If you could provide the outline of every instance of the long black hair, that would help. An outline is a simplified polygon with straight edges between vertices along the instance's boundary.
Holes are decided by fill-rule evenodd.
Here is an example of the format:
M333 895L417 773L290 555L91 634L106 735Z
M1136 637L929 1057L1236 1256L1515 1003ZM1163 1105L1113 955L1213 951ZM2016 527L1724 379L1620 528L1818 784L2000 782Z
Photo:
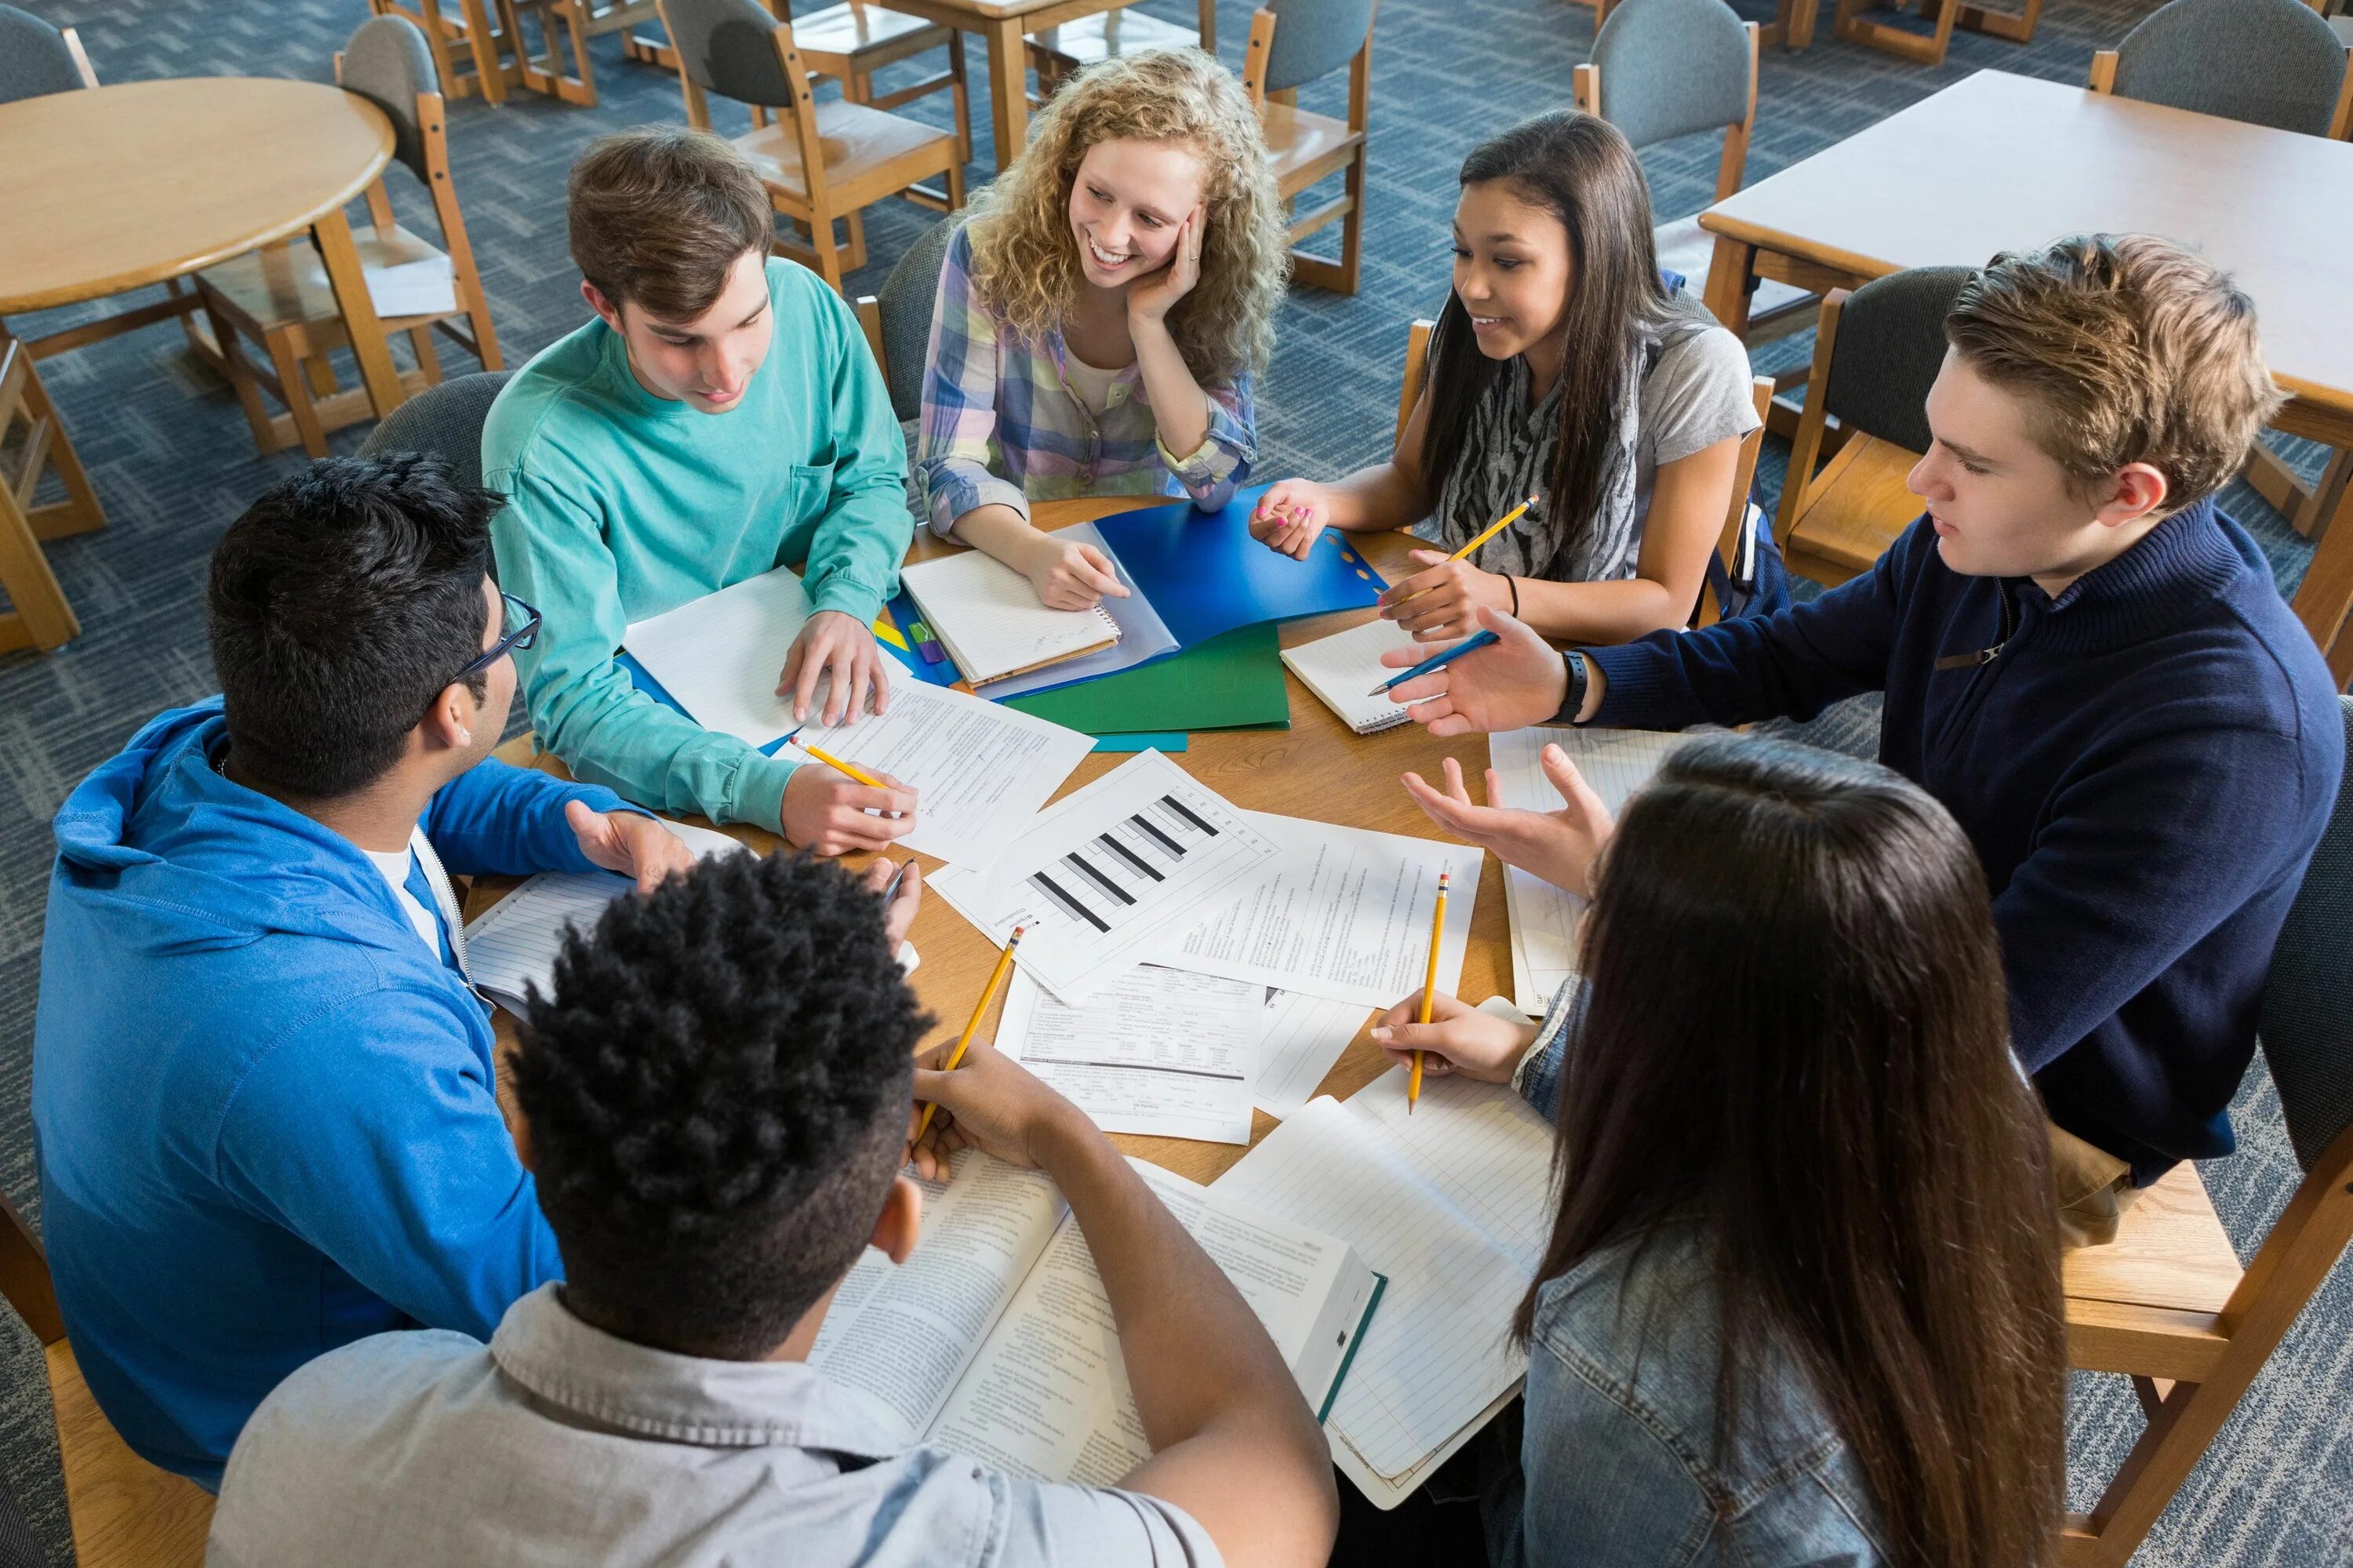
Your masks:
M1870 1484L1895 1563L1910 1568L2010 1568L2043 1561L2063 1493L2064 1344L2057 1236L2042 1115L2009 1050L2006 991L1983 874L1967 839L1938 803L1884 768L1777 741L1724 736L1681 748L1629 806L1603 858L1581 940L1588 1009L1567 1046L1558 1113L1559 1210L1543 1263L1514 1327L1525 1341L1544 1285L1604 1246L1645 1246L1672 1215L1702 1215L1723 1333L1716 1441L1732 1441L1745 1393L1768 1345L1795 1355Z
M1600 498L1616 438L1614 412L1649 331L1668 315L1672 300L1658 271L1649 190L1640 164L1623 134L1602 119L1572 109L1523 122L1475 148L1461 166L1461 186L1504 181L1525 201L1551 212L1567 231L1571 264L1562 377L1561 426L1545 505L1566 536L1588 526ZM1421 451L1422 483L1437 496L1462 453L1473 411L1505 367L1481 353L1461 297L1451 292L1433 332L1430 353L1430 414Z

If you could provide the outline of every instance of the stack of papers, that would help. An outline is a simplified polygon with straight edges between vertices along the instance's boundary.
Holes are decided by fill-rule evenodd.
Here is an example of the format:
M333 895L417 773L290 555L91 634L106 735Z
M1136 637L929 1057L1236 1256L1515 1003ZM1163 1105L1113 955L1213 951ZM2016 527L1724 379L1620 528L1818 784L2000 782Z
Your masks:
M1546 776L1539 759L1546 744L1560 745L1614 814L1623 811L1628 799L1647 782L1665 758L1687 740L1687 735L1643 731L1539 726L1490 735L1490 755L1502 793L1493 805L1545 812L1559 810L1566 802ZM1577 971L1577 937L1586 900L1524 870L1505 865L1505 888L1512 948L1514 1003L1530 1017L1542 1018L1556 992Z

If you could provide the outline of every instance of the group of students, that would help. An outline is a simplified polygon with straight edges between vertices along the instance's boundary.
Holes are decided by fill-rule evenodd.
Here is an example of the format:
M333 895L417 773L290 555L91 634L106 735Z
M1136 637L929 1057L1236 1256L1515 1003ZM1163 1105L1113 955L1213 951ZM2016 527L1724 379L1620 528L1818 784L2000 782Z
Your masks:
M479 491L418 457L329 461L269 491L219 541L206 592L220 697L155 718L59 810L36 1040L34 1102L47 1243L67 1324L94 1395L137 1452L220 1493L211 1551L224 1564L694 1562L1305 1564L1383 1559L1397 1538L1343 1517L1322 1435L1243 1300L1079 1111L983 1044L951 1075L909 1055L928 1025L894 959L923 889L818 857L888 846L922 806L916 791L776 760L648 699L614 658L625 625L781 565L800 566L813 612L778 678L801 715L887 706L889 670L870 632L917 521L1004 560L1063 608L1124 591L1107 560L1032 526L1032 500L1113 492L1227 503L1256 461L1252 396L1284 281L1281 207L1247 100L1213 59L1176 50L1105 62L1068 85L945 251L913 460L851 313L809 272L767 257L773 219L759 181L723 141L652 127L597 142L571 172L569 240L595 319L532 359L491 411ZM1558 1127L1556 1224L1515 1321L1531 1364L1525 1401L1444 1472L1493 1563L1822 1563L2003 1568L2044 1558L2063 1492L2061 1245L2096 1245L2172 1162L2225 1154L2269 952L2341 779L2333 683L2253 544L2212 503L2276 404L2244 296L2164 240L2088 236L1994 260L1961 292L1914 484L1927 510L1870 574L1810 603L1685 632L1753 415L1742 345L1659 277L1640 165L1605 122L1562 112L1509 130L1466 161L1430 378L1391 461L1331 483L1278 482L1250 520L1269 548L1302 554L1319 530L1420 524L1433 546L1382 610L1433 645L1483 628L1499 641L1398 691L1435 735L1541 725L1734 726L1884 691L1880 766L1749 736L1691 742L1615 821L1556 748L1556 813L1477 805L1458 771L1404 784L1440 826L1592 900L1576 981L1532 1024L1440 998L1428 1025L1401 1001L1374 1038L1525 1097ZM1101 1269L1152 1458L1113 1489L1043 1484L919 1444L806 1362L837 1286L868 1245L904 1260L921 1231L919 1174L966 1146L1050 1173ZM522 1022L502 1114L489 1009L470 986L449 875L595 868L639 883L565 953ZM653 810L776 829L808 854L695 861ZM576 784L490 758L516 694ZM1442 555L1528 493L1539 504L1463 563Z

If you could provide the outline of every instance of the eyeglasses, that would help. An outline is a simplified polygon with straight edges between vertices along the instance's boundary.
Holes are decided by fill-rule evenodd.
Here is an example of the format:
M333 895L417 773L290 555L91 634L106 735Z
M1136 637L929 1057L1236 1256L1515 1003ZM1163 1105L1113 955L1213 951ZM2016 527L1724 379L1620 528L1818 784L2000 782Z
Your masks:
M542 622L541 611L512 595L501 592L503 630L498 641L454 675L450 683L466 681L488 669L513 650L532 648Z

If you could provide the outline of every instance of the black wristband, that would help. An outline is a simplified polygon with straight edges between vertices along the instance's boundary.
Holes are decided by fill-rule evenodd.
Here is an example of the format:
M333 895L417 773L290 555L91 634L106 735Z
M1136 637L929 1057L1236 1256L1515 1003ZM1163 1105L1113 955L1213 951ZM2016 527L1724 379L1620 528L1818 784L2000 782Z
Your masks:
M1506 574L1505 578L1511 598L1510 614L1516 620L1519 616L1519 602L1517 593L1515 577Z
M1573 725L1577 723L1588 690L1588 672L1584 656L1579 652L1570 651L1563 654L1567 676L1567 688L1564 704L1552 721L1556 725Z

